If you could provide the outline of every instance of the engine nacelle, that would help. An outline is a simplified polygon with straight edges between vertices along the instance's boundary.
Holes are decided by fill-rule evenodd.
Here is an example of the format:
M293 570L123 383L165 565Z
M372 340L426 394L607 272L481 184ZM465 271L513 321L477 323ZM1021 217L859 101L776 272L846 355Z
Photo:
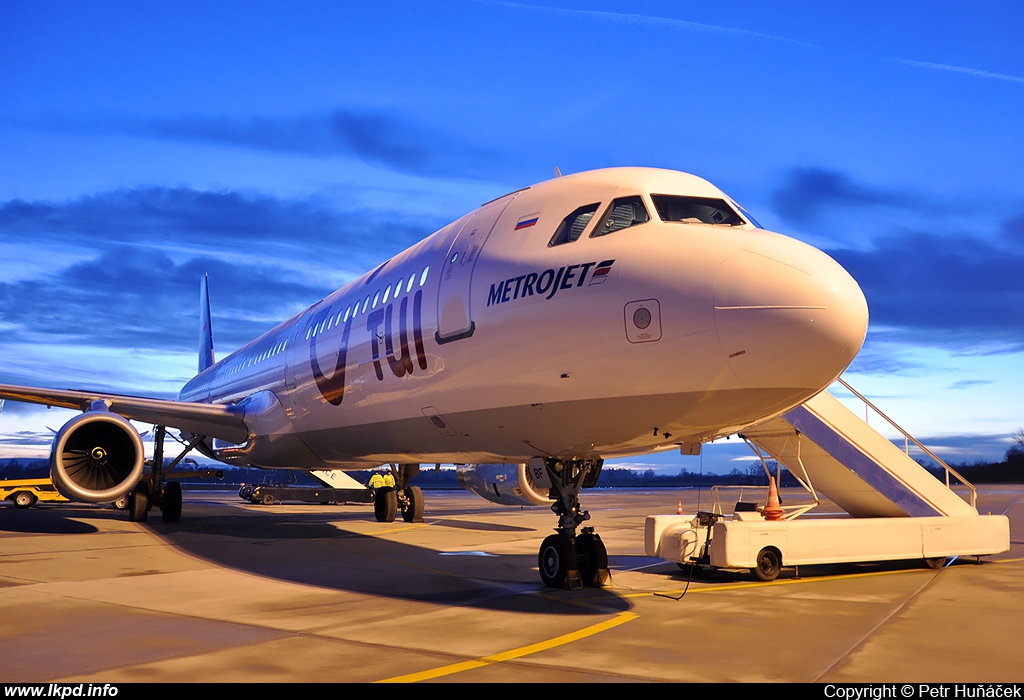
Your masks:
M548 495L549 487L539 485L527 463L517 464L470 464L457 466L456 471L458 481L463 488L489 501L505 505L549 505L554 501ZM540 469L543 469L542 461L538 460Z
M70 500L84 502L113 502L131 492L143 475L144 449L141 437L129 421L119 415L102 410L92 410L75 417L66 423L57 434L51 448L50 461L51 479L59 492Z

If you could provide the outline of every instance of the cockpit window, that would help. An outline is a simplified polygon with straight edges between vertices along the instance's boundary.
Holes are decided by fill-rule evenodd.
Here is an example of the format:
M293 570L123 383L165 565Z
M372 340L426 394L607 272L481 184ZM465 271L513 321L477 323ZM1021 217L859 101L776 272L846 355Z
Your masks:
M742 214L747 220L750 223L757 228L763 230L764 228L742 205L736 203L737 206Z
M662 221L729 226L741 226L746 223L733 208L723 199L652 194L651 198Z
M607 235L616 231L648 222L650 218L645 206L640 196L631 196L614 200L605 213L591 237L597 237Z
M548 245L555 246L576 241L583 232L597 210L599 203L595 203L578 208L566 217L560 224Z

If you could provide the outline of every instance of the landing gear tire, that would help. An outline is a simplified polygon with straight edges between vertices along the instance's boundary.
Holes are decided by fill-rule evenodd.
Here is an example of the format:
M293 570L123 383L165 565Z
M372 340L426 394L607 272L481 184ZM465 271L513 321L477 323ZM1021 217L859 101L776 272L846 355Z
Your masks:
M926 558L923 560L926 567L930 569L938 570L944 567L947 561L947 557L935 557L933 558Z
M377 490L374 497L374 511L377 522L393 522L396 518L398 511L397 494L393 488L389 487L382 487Z
M758 553L756 561L757 565L751 570L757 579L767 582L775 580L781 571L781 556L777 549L765 547Z
M548 535L543 542L539 551L538 566L542 580L546 586L562 588L566 586L569 571L576 568L576 554L568 536L560 534Z
M129 497L128 509L129 521L138 522L144 522L147 520L149 507L149 492L148 485L144 482L139 482L131 493Z
M22 509L26 509L32 506L37 500L34 494L29 492L21 491L14 494L13 499L15 506Z
M585 531L576 538L576 550L582 582L584 586L602 587L610 583L607 552L602 540L597 533Z
M160 506L161 510L162 518L165 523L176 523L180 521L182 510L182 492L180 483L171 481L165 484Z
M404 490L405 500L404 507L402 513L403 519L407 522L423 522L424 499L421 488L417 486L409 486Z

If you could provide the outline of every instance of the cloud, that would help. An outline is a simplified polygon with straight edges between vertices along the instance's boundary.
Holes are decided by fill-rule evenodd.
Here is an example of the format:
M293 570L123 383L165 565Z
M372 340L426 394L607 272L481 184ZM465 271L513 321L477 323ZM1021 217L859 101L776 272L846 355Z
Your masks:
M1011 443L1010 435L990 434L960 434L931 437L927 436L918 438L922 443L943 460L952 465L969 464L976 462L1001 462L1004 458L1005 452ZM916 454L912 446L910 456L918 456L931 461L926 455Z
M927 204L919 198L897 192L863 186L856 183L843 173L819 168L796 168L789 172L784 183L772 193L771 200L774 208L781 218L794 224L806 224L821 220L833 208L856 209L883 207L909 209L919 208Z
M969 389L978 386L986 385L995 383L991 380L962 380L952 383L948 388L952 390Z
M7 434L0 435L0 445L7 446L18 446L49 447L53 442L54 437L53 433L46 431L47 432L22 430Z
M1002 227L1002 234L1005 239L1013 244L1024 244L1024 214L1012 217L1004 221Z
M76 133L123 134L147 138L234 146L257 150L317 157L354 156L368 163L404 173L427 176L491 177L496 166L509 161L512 154L478 146L452 134L390 112L339 109L319 114L290 117L239 117L190 115L156 119L113 117L89 120L50 119L49 128Z
M1024 348L1024 247L1009 248L987 240L967 235L956 237L909 231L876 239L871 250L834 249L825 251L842 264L859 283L866 295L873 324L902 328L905 340L933 346L996 343L1003 343L1007 352Z
M54 410L37 405L8 400L4 402L2 411L0 411L0 416L11 416L9 415L23 416L40 414Z
M0 242L20 246L20 254L36 255L39 269L53 269L46 261L55 249L80 251L74 264L26 279L0 280L0 319L7 343L60 342L105 347L152 349L193 348L197 341L198 282L203 272L210 275L217 345L235 346L250 339L333 290L346 278L362 273L429 234L444 222L409 220L391 211L340 211L317 199L289 200L254 194L198 191L186 188L145 187L101 193L66 202L12 200L0 204Z
M115 244L144 244L188 246L225 250L246 250L255 242L273 248L267 253L308 258L313 250L318 255L371 253L378 260L412 245L446 221L410 221L398 213L366 210L339 211L320 199L281 199L264 195L228 191L214 192L185 188L141 187L106 192L65 202L11 200L0 204L0 241L37 244L49 241L103 249Z
M851 236L866 244L862 249L834 246L824 250L850 272L866 293L873 329L884 329L890 340L940 347L955 347L961 351L1011 352L1024 349L1024 216L1012 216L1000 222L993 206L983 210L995 214L983 219L973 215L968 222L947 206L924 196L861 184L840 172L818 168L793 168L771 197L776 211L783 220L796 226L831 221L831 231L841 230L844 222L871 222ZM914 369L882 358L861 355L855 366L857 371L905 371ZM914 221L913 229L900 224L904 221ZM922 222L936 227L921 231Z
M887 375L916 375L925 366L919 362L908 360L899 356L888 343L881 345L871 343L871 330L868 339L862 349L853 360L847 371L854 374Z
M5 337L8 342L27 342L34 340L87 344L92 346L164 349L195 346L198 333L198 282L203 272L210 272L217 338L232 346L245 342L275 324L268 319L282 320L293 312L293 307L311 303L331 290L308 284L276 266L237 265L211 257L195 257L178 264L165 254L127 245L108 249L98 256L41 278L0 283L0 318L12 326Z

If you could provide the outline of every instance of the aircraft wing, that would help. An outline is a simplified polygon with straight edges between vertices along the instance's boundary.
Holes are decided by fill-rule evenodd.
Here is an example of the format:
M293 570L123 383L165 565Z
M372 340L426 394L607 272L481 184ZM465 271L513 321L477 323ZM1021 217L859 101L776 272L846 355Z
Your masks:
M82 410L88 410L95 401L103 401L111 412L142 422L176 428L187 432L237 443L245 442L250 433L243 419L244 409L231 405L185 402L79 390L42 389L0 384L0 399Z

